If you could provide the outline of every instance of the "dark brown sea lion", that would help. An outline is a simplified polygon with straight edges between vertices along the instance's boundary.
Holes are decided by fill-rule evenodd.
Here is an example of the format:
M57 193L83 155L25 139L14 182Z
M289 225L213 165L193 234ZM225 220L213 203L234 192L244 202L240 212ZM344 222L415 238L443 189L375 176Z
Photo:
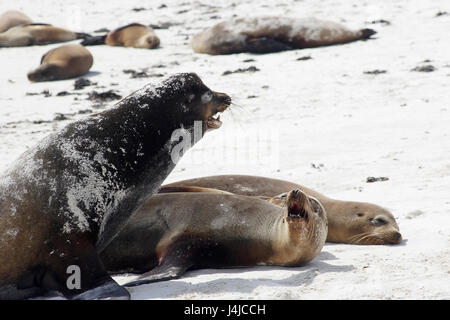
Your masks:
M93 56L86 48L80 45L67 44L53 49L46 53L41 59L40 66L36 69L28 73L28 79L35 82L42 81L50 81L74 78L85 74L89 71L93 64Z
M364 202L360 202L344 201L332 199L313 190L298 184L281 180L255 176L239 175L220 175L180 181L166 185L161 188L164 193L166 188L170 189L177 187L179 191L187 191L183 186L189 187L194 186L196 187L218 189L240 195L253 196L262 196L274 203L281 204L284 202L285 192L296 188L303 190L306 194L315 198L323 205L328 217L328 232L327 241L331 242L357 244L396 244L402 242L402 237L395 219L389 211L377 205ZM193 192L198 192L198 189L194 189Z
M173 193L153 195L129 221L126 226L100 255L106 269L112 273L133 272L146 272L137 279L124 286L133 286L158 281L167 280L179 277L188 269L201 268L218 268L263 265L296 266L304 265L318 255L325 242L327 231L326 213L318 201L298 190L292 190L287 194L286 204L283 208L257 198L226 194L194 193Z
M194 51L198 53L216 54L228 54L245 52L256 53L267 53L295 49L299 49L347 43L358 40L366 39L377 32L371 29L351 30L338 23L320 20L313 18L292 18L272 16L266 16L264 17L255 17L235 18L228 21L222 22L196 35L192 38L191 45Z
M211 91L195 73L171 75L158 86L148 85L127 97L108 110L69 124L60 131L49 136L23 154L0 178L0 299L15 299L38 295L51 290L56 290L71 298L83 299L128 298L130 294L110 278L98 256L149 196L156 192L166 177L175 166L173 159L176 148L181 142L179 132L188 133L182 136L192 140L190 133L200 131L200 135L206 131L220 126L220 121L212 116L225 110L231 101L227 95ZM202 138L197 135L194 140L184 144L185 148ZM211 99L204 99L206 94Z

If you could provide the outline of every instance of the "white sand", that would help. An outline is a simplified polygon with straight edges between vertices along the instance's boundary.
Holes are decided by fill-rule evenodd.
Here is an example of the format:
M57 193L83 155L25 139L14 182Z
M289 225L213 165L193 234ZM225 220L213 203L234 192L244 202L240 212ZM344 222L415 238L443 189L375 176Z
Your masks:
M257 174L299 182L334 198L373 202L389 208L396 216L405 241L397 246L326 245L317 259L302 268L261 267L221 270L203 270L190 272L182 279L131 288L134 299L307 299L450 299L450 164L450 2L446 0L350 1L327 0L283 1L216 1L215 8L206 1L126 1L108 1L108 6L99 1L50 1L2 0L0 4L0 12L10 9L22 10L35 20L91 33L103 27L112 28L133 22L152 24L171 22L179 24L167 29L156 31L161 39L161 48L156 50L129 49L104 46L90 47L96 61L88 78L104 88L86 87L80 96L55 97L56 93L65 90L72 92L74 80L43 83L29 83L25 74L38 65L41 55L58 45L0 49L0 168L1 172L22 152L46 135L83 115L76 115L65 121L52 121L55 113L71 113L92 108L93 103L85 99L91 90L104 91L112 89L125 96L150 82L157 83L161 78L132 79L121 70L149 68L149 73L170 74L195 70L210 88L230 94L239 105L222 117L224 124L220 130L210 133L184 157L167 180L172 181L205 175L231 173ZM375 40L344 45L263 55L240 54L227 56L213 56L194 54L188 44L190 35L234 15L266 14L303 17L310 16L340 22L351 28L369 27L378 30ZM256 66L260 72L222 75L223 71ZM427 73L409 71L415 67L427 64L435 65L436 71ZM367 176L387 176L388 182L365 183ZM50 91L51 97L25 95L27 91L39 93L46 89ZM367 23L379 19L389 20L391 25ZM378 75L363 74L376 69L388 71ZM117 278L121 284L133 278L124 276ZM312 60L296 61L298 57L309 56ZM34 120L51 121L33 125ZM441 10L449 14L436 17ZM132 8L147 8L136 13ZM158 9L163 2L168 7Z

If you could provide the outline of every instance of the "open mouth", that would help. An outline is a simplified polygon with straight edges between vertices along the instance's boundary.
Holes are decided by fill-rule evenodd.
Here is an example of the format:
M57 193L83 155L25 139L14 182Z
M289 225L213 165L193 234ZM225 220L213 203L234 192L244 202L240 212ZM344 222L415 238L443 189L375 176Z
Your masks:
M219 128L221 127L222 123L220 120L220 115L218 115L217 118L214 118L214 116L212 116L207 120L207 124L208 128L215 129Z
M215 115L209 117L207 121L206 121L208 128L212 129L216 129L221 127L222 123L220 120L220 115L217 115L217 113L221 113L225 111L230 105L231 103L231 99L228 95L220 93L216 93L217 97L222 100L221 101L221 105L217 107Z
M301 204L296 201L292 201L289 206L288 209L288 217L300 219L301 218L307 220L308 218L308 214L304 208L304 207L300 205Z

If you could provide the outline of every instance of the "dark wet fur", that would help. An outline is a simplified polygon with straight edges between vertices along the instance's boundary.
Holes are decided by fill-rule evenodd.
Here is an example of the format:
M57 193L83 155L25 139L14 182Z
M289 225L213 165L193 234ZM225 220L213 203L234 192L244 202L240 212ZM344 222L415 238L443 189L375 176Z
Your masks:
M80 44L84 46L88 46L101 45L105 44L105 42L107 35L103 35L101 36L89 36L82 39L84 39Z
M366 28L361 30L363 35L363 39L368 39L373 35L377 33L375 30L368 28Z

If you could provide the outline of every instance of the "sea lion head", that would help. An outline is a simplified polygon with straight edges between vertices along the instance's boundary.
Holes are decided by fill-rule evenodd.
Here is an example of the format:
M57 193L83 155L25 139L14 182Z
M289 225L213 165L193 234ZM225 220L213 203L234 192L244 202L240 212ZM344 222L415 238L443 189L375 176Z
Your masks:
M391 212L377 205L369 203L358 203L354 202L349 204L350 208L348 208L346 215L351 215L351 222L346 223L348 226L348 233L347 237L351 243L360 244L397 244L402 241L402 237L395 219Z
M300 260L295 263L304 263L313 259L321 250L326 240L328 228L328 223L326 213L324 208L320 202L314 198L307 195L299 189L295 189L280 196L285 199L285 209L284 216L289 228L289 235L290 239L297 248L301 249L302 254L297 258Z
M171 92L168 103L166 105L177 108L180 111L175 113L177 123L185 128L192 127L195 121L202 121L202 126L203 132L212 129L216 129L221 127L220 115L216 117L216 114L223 112L231 105L231 99L227 94L214 91L208 88L202 81L196 73L183 73L172 76L166 80L165 84Z
M160 41L159 37L155 34L150 34L144 37L143 36L143 40L142 47L145 48L152 49L156 48L160 45Z
M59 69L57 65L52 64L44 63L34 70L29 72L27 75L28 79L33 82L50 81L57 80L58 78Z

